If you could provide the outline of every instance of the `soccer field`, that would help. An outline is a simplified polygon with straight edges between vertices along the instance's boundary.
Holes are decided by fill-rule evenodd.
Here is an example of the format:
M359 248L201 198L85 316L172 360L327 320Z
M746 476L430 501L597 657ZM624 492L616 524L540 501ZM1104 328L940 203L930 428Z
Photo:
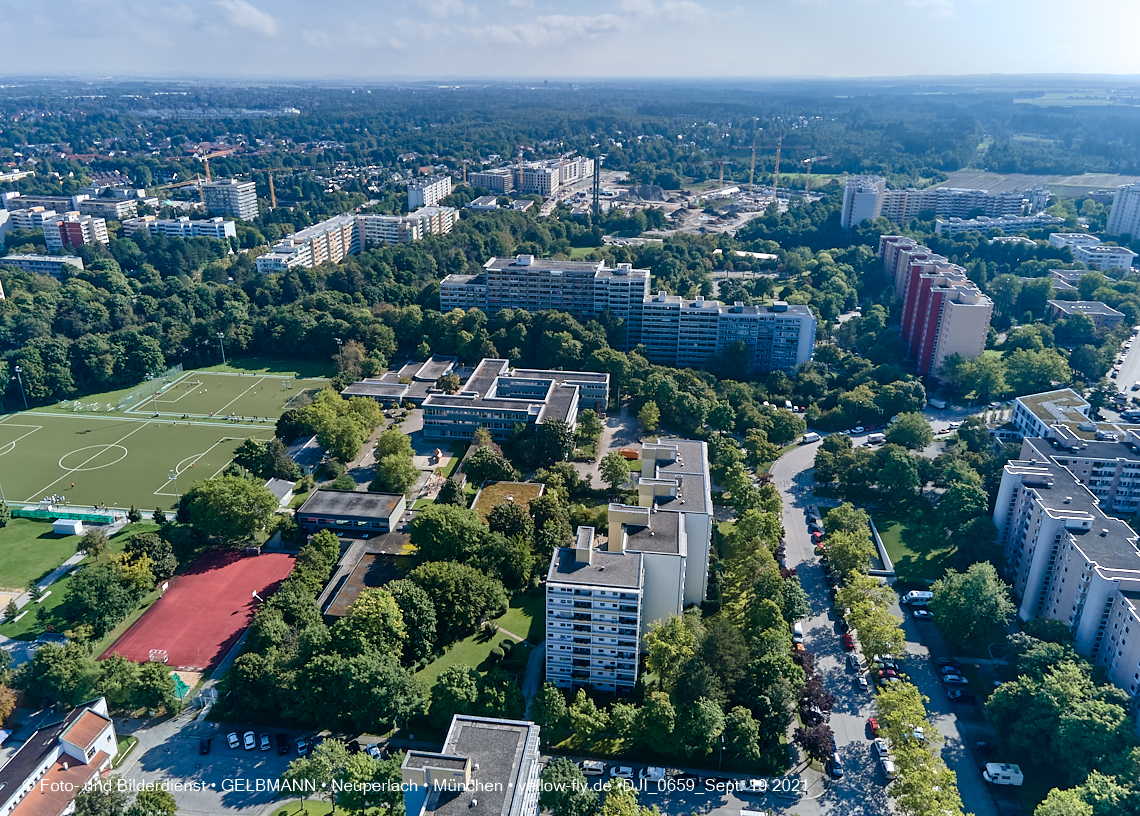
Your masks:
M130 415L151 416L179 419L241 418L257 421L265 419L275 421L287 409L303 403L303 396L313 397L328 382L324 380L304 379L278 375L244 374L217 372L190 371L157 393L134 402L125 412ZM66 411L69 406L65 403L61 408Z
M200 479L209 478L227 467L237 446L248 436L268 441L274 434L274 423L214 423L86 413L69 415L25 411L0 419L0 484L8 500L34 502L51 495L63 495L70 504L87 505L102 504L124 508L134 505L142 509L171 508L176 500L176 488L182 494ZM177 482L168 478L171 471L177 471Z

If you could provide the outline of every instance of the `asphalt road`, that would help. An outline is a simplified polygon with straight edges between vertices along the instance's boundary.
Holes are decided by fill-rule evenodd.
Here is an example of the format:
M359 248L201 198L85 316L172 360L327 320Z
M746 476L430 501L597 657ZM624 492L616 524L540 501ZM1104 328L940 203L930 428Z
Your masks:
M1130 390L1133 384L1140 380L1140 342L1134 342L1132 348L1124 350L1125 355L1122 366L1114 383L1118 389L1128 398L1140 396L1140 391L1134 392Z
M796 813L889 814L886 781L873 758L866 718L874 713L873 695L858 690L844 665L845 657L834 622L827 615L831 600L806 525L806 510L813 502L811 471L818 442L789 451L775 463L772 472L783 501L788 567L795 567L812 606L812 615L805 623L805 644L816 656L816 664L826 687L837 699L830 722L846 772L844 779L831 782L831 794L819 800L817 810L797 806ZM949 767L956 771L965 809L979 816L1000 816L987 785L981 780L971 748L974 741L985 737L985 723L979 711L971 706L952 706L938 677L934 673L926 641L933 645L935 656L949 655L933 625L918 623L907 614L903 626L907 639L906 673L930 701L927 706L930 721L945 738L940 752ZM950 418L938 416L938 426L944 426ZM901 617L903 613L896 603L893 611ZM866 441L864 437L857 437L856 444Z

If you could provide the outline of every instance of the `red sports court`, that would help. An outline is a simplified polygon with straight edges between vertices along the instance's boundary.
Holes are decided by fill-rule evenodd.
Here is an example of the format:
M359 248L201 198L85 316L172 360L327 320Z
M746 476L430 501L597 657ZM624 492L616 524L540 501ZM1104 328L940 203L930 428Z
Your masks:
M171 578L169 589L100 657L105 659L116 652L136 662L151 660L152 652L165 652L166 662L171 668L207 672L219 663L236 642L249 623L259 603L253 596L254 591L262 598L267 598L291 571L294 561L291 555L272 553L246 557L238 553L225 552L204 554L186 573Z

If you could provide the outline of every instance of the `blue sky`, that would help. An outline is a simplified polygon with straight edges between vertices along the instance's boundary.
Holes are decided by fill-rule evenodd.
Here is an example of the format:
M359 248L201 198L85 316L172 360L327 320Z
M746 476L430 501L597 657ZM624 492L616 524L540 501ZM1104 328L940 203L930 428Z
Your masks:
M1140 51L1133 40L1140 27L1139 0L831 0L580 0L574 3L533 0L299 0L53 0L49 3L6 2L0 20L6 72L108 76L358 77L365 80L392 77L684 77L885 76L1008 73L1087 73L1140 74Z

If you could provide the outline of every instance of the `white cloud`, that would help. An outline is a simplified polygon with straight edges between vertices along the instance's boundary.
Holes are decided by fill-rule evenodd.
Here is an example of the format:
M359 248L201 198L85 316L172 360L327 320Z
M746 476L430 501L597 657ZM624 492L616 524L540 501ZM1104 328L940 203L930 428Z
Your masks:
M256 34L272 37L278 35L280 28L278 21L271 15L257 8L245 0L215 0L215 5L222 9L233 25Z
M438 18L450 17L460 15L466 15L472 17L477 16L477 9L464 3L460 0L418 0L418 4L431 15Z
M602 34L615 32L624 28L625 19L614 14L590 15L545 15L536 17L531 21L510 25L490 25L474 30L475 36L497 43L533 46L554 45L578 38L594 38Z

